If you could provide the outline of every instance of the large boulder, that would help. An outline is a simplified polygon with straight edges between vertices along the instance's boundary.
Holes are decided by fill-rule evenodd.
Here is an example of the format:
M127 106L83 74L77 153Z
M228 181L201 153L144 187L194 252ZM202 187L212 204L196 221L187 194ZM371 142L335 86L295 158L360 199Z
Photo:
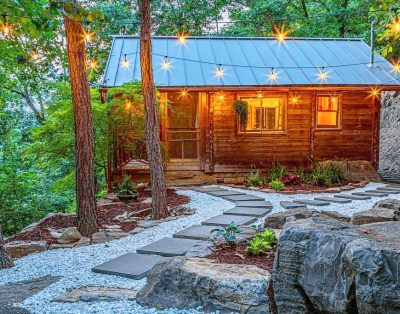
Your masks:
M288 210L272 214L267 217L266 216L264 227L267 228L278 229L282 229L284 224L288 222L300 219L305 219L311 217L316 214L318 213L318 211L304 207L305 208L300 208Z
M357 225L375 223L380 222L391 221L395 221L400 220L400 201L395 199L385 199L374 204L373 208L368 210L362 211L354 214L351 220L352 223Z
M269 313L269 299L267 294L270 278L269 272L252 265L217 264L208 259L175 257L166 259L158 263L148 275L146 286L137 293L137 301L142 305L153 307L185 309L195 309L200 307L204 312L213 312L218 310L222 313L235 313L258 314Z
M39 252L47 250L47 242L45 241L14 241L6 244L5 246L8 252L12 258L20 258L27 255L35 252Z
M278 245L273 274L273 282L275 298L279 313L380 313L398 313L400 309L400 277L398 269L400 262L400 241L398 236L400 232L400 222L395 222L358 226L320 215L286 224L280 236Z

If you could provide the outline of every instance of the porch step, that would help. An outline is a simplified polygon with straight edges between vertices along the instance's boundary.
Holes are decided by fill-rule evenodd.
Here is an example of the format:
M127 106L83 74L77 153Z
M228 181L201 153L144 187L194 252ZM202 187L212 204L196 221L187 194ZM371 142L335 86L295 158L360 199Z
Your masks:
M306 199L302 200L294 200L294 203L305 204L305 205L318 206L325 206L330 205L330 203L326 201L314 200L309 200Z
M158 255L168 257L179 256L183 256L191 249L202 244L203 241L187 239L172 238L166 237L147 245L141 248L137 249L137 253L142 254L154 255Z
M225 215L234 215L245 216L262 217L266 215L270 212L271 212L271 208L259 207L235 207L229 210L228 210L223 213Z
M353 200L367 200L372 198L369 196L361 196L345 194L336 194L338 195L334 195L334 197L339 198L341 198Z
M306 205L299 203L292 202L288 201L282 201L281 200L280 205L286 209L291 209L302 208L306 207Z
M336 203L340 204L351 203L351 201L350 199L346 199L331 197L316 197L313 199L320 201L324 201L332 203Z
M216 216L209 219L203 222L202 221L202 225L217 226L221 226L223 227L228 226L232 223L234 223L237 225L248 225L256 221L258 217L249 216L233 215L229 215L221 214L223 215Z
M91 269L93 272L98 273L110 275L115 275L132 279L138 280L144 278L147 274L157 263L163 259L163 256L153 255L145 255L134 253L128 253L99 265Z

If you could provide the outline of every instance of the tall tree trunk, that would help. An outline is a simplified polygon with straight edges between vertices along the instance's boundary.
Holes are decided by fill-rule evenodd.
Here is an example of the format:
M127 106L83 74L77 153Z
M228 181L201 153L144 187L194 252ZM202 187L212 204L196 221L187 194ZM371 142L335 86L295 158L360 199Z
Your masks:
M158 118L157 106L154 82L153 80L152 59L151 32L150 0L139 0L139 12L141 21L140 36L140 56L141 68L142 86L144 97L145 116L146 124L145 130L146 138L146 145L150 170L152 197L152 218L155 219L165 218L168 214L166 188L160 142L160 130Z
M14 265L7 251L6 251L4 242L2 236L2 231L0 226L0 269L9 268L13 266L15 266Z
M85 237L89 237L94 233L98 231L95 194L93 137L94 138L91 104L89 83L87 74L86 59L86 49L84 39L84 30L81 22L71 20L65 15L64 20L67 42L67 51L71 84L73 105L74 109L76 162L76 191L77 205L78 227L79 232Z

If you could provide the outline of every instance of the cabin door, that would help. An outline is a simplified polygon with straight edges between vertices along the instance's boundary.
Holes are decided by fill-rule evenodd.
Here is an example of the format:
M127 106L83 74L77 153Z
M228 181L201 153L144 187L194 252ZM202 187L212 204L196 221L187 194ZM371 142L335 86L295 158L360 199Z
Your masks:
M166 141L169 159L171 163L176 163L194 166L198 167L199 147L199 93L192 92L188 93L176 92L169 92L166 116Z

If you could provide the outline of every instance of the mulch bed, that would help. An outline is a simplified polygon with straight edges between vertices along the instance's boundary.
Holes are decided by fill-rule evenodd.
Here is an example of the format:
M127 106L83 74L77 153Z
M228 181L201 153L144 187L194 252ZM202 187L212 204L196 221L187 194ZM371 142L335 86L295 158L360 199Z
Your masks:
M254 256L246 253L245 250L247 243L241 242L234 246L230 246L224 243L217 245L213 253L206 257L213 260L217 263L236 264L254 265L258 267L266 270L272 274L274 261L276 252L276 247L273 248L258 256ZM270 300L270 312L273 314L277 313L273 289L272 281L271 279L270 285L267 292Z
M345 183L336 183L329 186L322 186L314 184L308 183L301 183L297 185L286 185L284 190L283 191L322 191L327 189L328 188L333 188L340 187L346 185L347 185L348 182L343 182Z
M124 203L120 202L103 205L99 205L97 208L98 222L100 228L106 225L112 225L116 224L120 225L123 231L128 232L132 230L137 226L137 222L114 222L113 218L124 213L124 212L135 213L134 217L142 217L147 216L149 212L145 210L150 208L151 204L139 203L143 200L151 196L151 191L143 190L139 192L139 201L135 202ZM6 242L16 241L20 240L27 241L47 241L49 245L53 243L53 239L48 228L59 230L65 228L77 226L77 214L72 215L56 215L45 220L32 230L30 231L19 233L6 239ZM188 197L176 194L176 190L168 189L167 192L167 202L169 207L171 208L188 203L190 199Z

